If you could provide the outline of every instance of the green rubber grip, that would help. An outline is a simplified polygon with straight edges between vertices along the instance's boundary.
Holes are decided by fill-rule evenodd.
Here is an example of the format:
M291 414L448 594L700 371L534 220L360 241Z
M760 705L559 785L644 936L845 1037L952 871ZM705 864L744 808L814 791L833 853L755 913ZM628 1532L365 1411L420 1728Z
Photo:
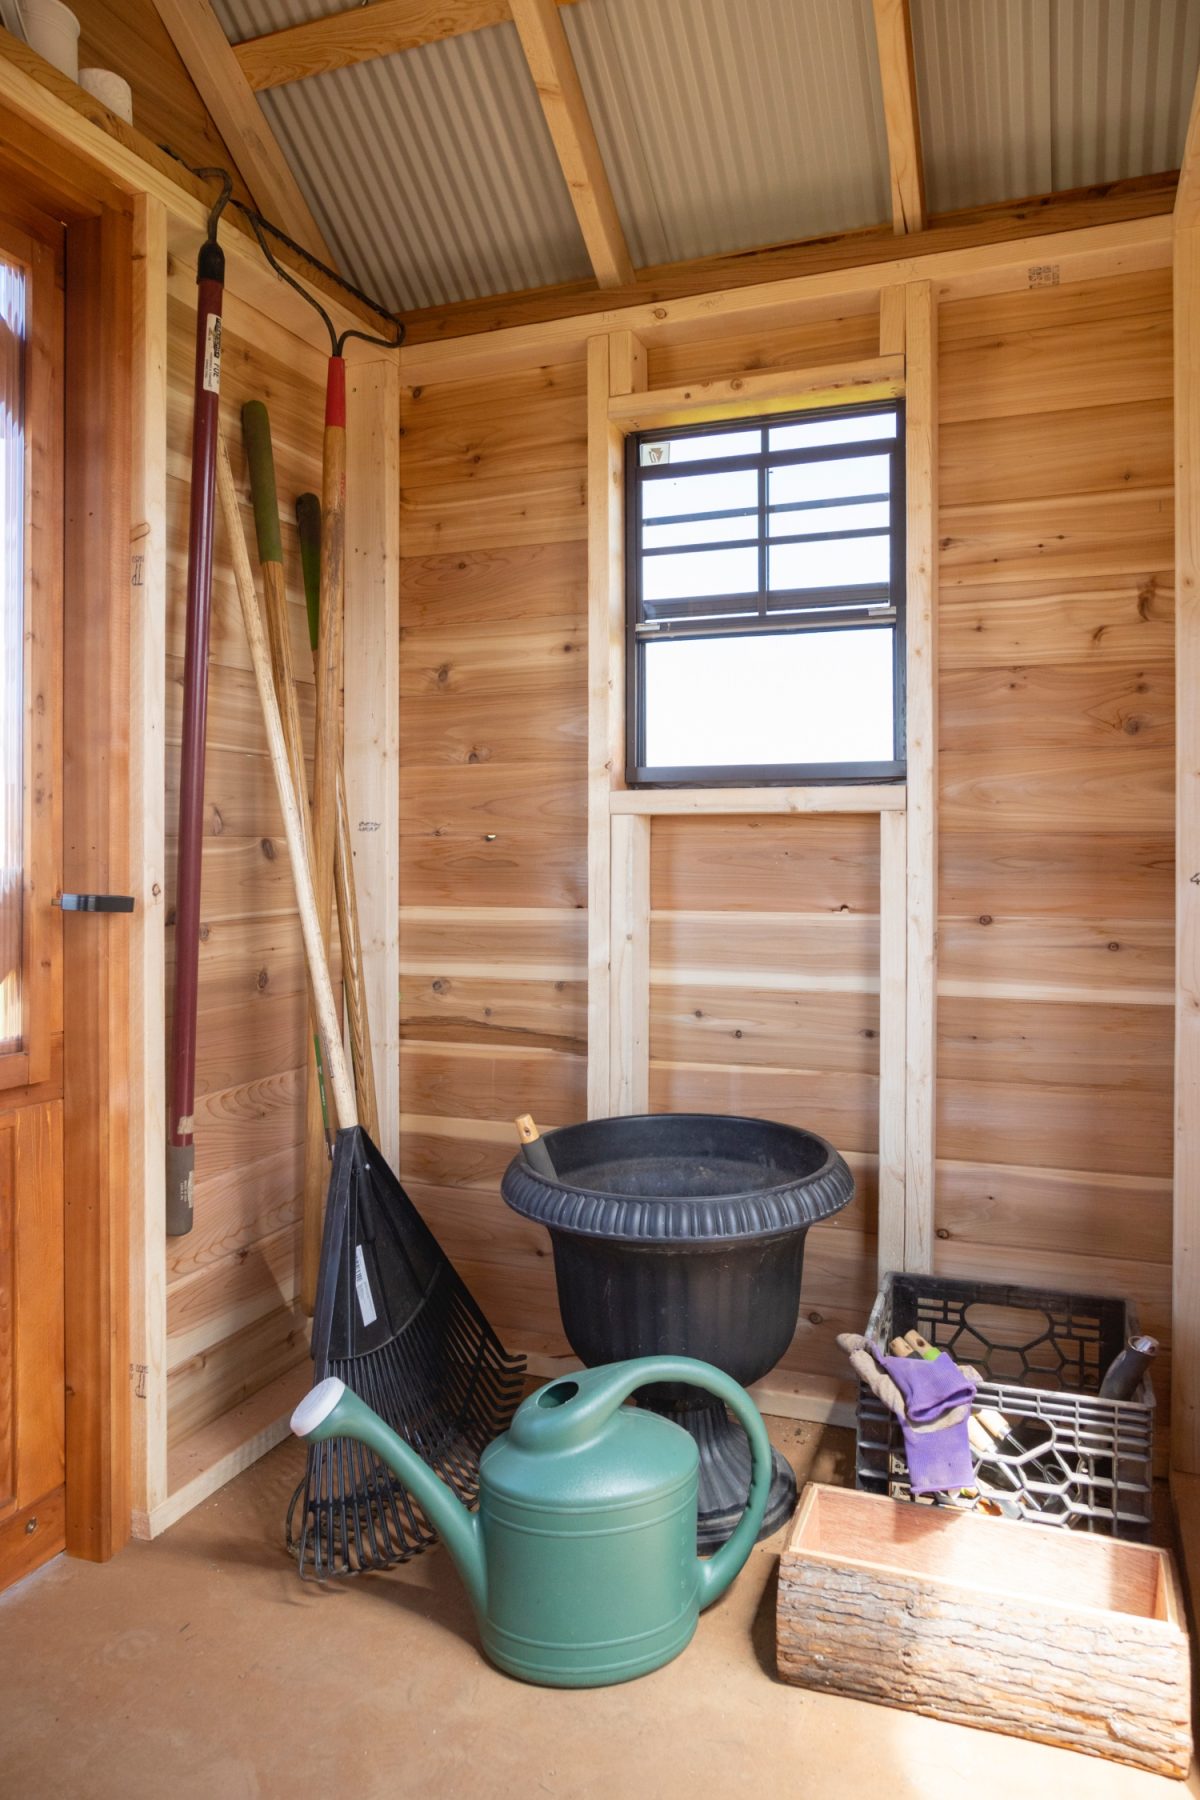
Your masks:
M321 506L319 497L313 493L304 493L297 498L295 511L299 535L303 579L308 617L311 648L316 652L319 638L320 588Z
M249 401L242 408L242 426L249 472L260 563L283 563L283 556L269 419L265 405L259 401Z

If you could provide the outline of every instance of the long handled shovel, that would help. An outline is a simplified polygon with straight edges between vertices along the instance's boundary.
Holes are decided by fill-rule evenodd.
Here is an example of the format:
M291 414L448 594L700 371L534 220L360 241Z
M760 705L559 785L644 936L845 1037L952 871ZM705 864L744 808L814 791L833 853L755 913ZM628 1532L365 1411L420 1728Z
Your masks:
M249 401L241 411L263 584L264 608L276 697L279 704L292 781L304 823L309 867L313 861L304 746L295 685L273 451L267 409L260 401ZM314 1039L307 1067L302 1243L309 1251L302 1256L301 1303L310 1316L313 1308L325 1193L329 1169L320 1038L310 980L308 997Z
M214 478L219 419L224 256L217 239L218 221L233 189L230 176L224 170L203 170L200 174L222 177L223 191L212 209L197 264L197 321L188 549L187 604L174 947L175 976L166 1167L166 1232L174 1236L189 1233L193 1223L195 1070L199 964L201 862L213 542Z
M378 1117L372 1044L353 863L353 842L350 831L343 760L339 745L336 766L335 884L343 976L355 1087L360 1119L373 1139L378 1137ZM319 648L321 511L318 497L312 494L302 494L295 503L311 645L315 669Z
M219 445L218 485L284 823L324 1053L339 1117L313 1330L313 1354L316 1379L335 1374L377 1410L464 1499L476 1492L479 1457L491 1438L507 1427L520 1396L525 1362L506 1355L483 1315L358 1121L305 849L303 821L293 782L230 466L223 442ZM311 1446L307 1475L292 1505L300 1508L294 1543L302 1571L349 1573L405 1560L426 1547L433 1536L389 1471L364 1447L337 1439Z

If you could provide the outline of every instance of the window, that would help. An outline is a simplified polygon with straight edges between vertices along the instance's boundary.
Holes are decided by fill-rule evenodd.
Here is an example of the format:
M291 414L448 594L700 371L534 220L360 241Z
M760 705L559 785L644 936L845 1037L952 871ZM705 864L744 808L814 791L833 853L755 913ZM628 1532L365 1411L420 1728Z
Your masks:
M25 857L24 827L25 635L25 431L23 389L25 333L25 275L21 269L0 256L0 506L4 511L0 528L0 1054L20 1049L22 1041L23 998L22 994Z
M626 451L628 641L627 778L631 785L887 780L904 775L903 666L903 410L898 401L630 436Z

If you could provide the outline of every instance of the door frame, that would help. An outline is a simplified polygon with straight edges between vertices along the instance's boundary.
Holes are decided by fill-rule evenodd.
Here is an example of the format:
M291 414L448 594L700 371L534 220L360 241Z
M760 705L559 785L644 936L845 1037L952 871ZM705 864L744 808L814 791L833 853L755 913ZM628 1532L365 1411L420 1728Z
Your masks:
M65 324L63 498L63 680L62 885L68 891L135 893L131 849L138 824L130 779L131 611L131 483L134 264L132 199L103 171L6 108L0 111L0 167L6 196L59 219L65 227ZM142 1065L130 1005L133 935L128 914L74 914L64 921L64 1257L66 1549L83 1558L105 1561L130 1536L130 1123L134 1074Z

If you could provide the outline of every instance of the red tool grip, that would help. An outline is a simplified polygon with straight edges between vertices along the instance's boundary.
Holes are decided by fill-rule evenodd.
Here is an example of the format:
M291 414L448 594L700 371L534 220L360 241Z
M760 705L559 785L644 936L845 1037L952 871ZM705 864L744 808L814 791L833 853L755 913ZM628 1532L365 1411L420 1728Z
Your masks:
M330 357L327 379L325 423L327 427L345 427L346 421L345 360L340 356Z

